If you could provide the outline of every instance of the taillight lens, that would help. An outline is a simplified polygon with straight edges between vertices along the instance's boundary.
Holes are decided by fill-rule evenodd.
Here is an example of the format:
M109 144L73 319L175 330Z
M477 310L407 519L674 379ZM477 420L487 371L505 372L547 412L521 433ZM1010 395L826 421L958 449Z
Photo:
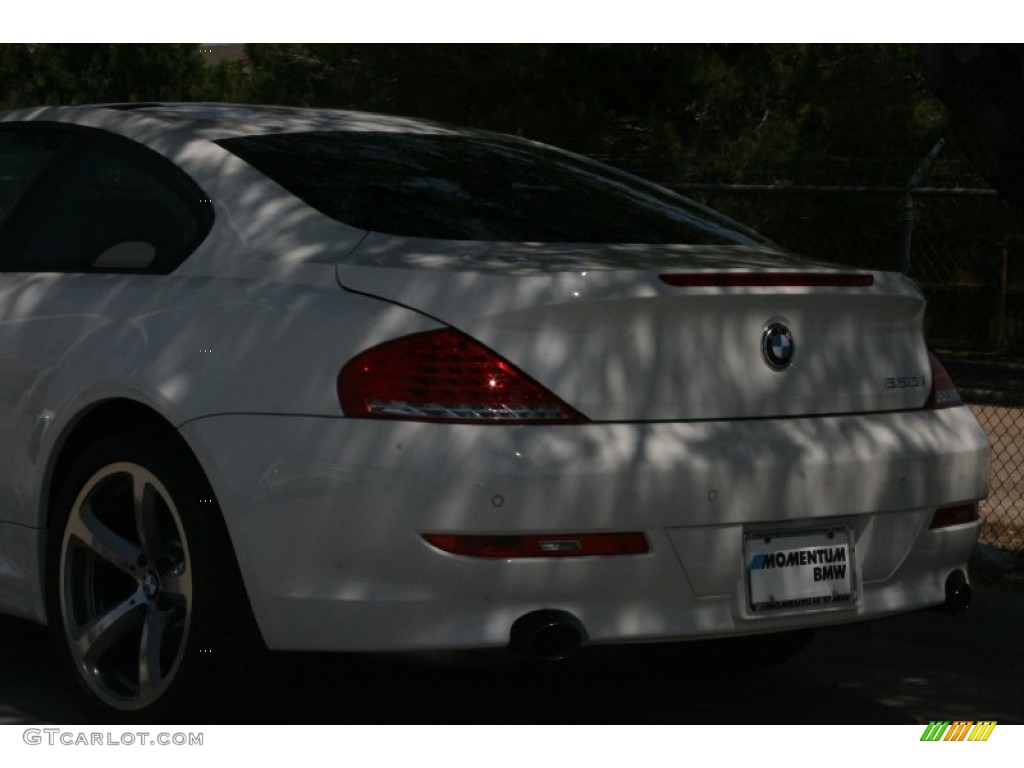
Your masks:
M434 547L449 553L473 557L502 559L523 558L553 558L641 554L648 553L648 544L642 532L624 532L620 533L594 533L531 535L479 535L423 534L423 538Z
M685 274L663 274L659 276L664 283L677 287L868 287L874 285L874 276L867 273L849 274L788 272L723 272L719 273L705 272Z
M973 522L979 519L978 505L974 503L938 509L934 514L929 528L933 530Z
M349 417L467 423L569 424L585 422L584 417L488 348L457 331L446 329L405 336L362 352L347 363L339 374L337 384L338 398L344 413Z
M940 409L962 405L963 401L945 368L933 353L929 353L931 367L932 385L929 397L925 405L925 409Z

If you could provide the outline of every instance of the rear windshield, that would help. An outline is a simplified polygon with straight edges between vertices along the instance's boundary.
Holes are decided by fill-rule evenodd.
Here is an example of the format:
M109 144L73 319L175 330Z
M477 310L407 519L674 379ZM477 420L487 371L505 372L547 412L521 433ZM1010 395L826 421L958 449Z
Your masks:
M680 196L629 175L572 154L511 139L471 136L365 132L311 132L227 138L218 142L317 210L353 227L400 236L460 240L532 242L691 244L753 244L763 241L747 229Z

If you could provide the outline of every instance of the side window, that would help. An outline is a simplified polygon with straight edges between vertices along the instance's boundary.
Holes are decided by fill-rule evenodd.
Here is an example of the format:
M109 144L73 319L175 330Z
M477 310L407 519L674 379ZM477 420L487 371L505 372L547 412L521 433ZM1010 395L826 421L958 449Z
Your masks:
M12 130L0 131L0 230L4 227L15 207L36 178L56 154L62 143L61 139L50 134L32 135L24 131Z
M76 130L58 161L58 170L40 183L18 211L17 236L7 244L0 268L19 271L136 272L165 273L174 269L203 239L212 221L212 210L200 201L203 194L166 159L124 140L96 135L91 131Z

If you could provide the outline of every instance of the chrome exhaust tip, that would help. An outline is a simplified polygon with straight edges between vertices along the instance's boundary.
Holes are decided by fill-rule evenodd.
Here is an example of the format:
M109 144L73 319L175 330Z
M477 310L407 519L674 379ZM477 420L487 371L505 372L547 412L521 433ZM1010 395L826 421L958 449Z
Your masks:
M944 612L952 615L965 612L971 607L972 591L965 574L962 570L958 569L949 575L945 583L945 592L946 598L945 602L941 607Z
M586 632L581 622L573 615L565 611L549 609L542 609L523 615L513 623L510 633L510 649L532 658L546 660L555 660L567 658L586 641Z

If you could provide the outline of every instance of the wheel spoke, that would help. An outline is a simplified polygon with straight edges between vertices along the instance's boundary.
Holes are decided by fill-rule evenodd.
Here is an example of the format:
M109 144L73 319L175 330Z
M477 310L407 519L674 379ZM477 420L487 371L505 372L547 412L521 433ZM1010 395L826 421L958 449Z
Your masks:
M141 633L138 674L140 699L147 700L154 698L164 678L161 662L162 654L168 631L172 625L175 614L173 610L149 610Z
M68 532L74 537L92 554L111 564L118 569L133 576L139 575L141 548L116 533L101 522L94 513L90 504L87 502L72 511L68 524Z
M169 601L179 607L186 608L191 601L191 592L192 588L191 575L184 563L179 563L160 576L161 588L161 594Z
M80 630L73 639L79 658L89 667L93 667L101 656L118 640L139 626L142 616L141 606L145 601L140 588L126 599L95 618Z
M157 518L157 507L160 496L156 488L145 478L133 474L133 505L136 529L138 532L143 551L151 563L156 563L158 560L173 556L160 531Z

